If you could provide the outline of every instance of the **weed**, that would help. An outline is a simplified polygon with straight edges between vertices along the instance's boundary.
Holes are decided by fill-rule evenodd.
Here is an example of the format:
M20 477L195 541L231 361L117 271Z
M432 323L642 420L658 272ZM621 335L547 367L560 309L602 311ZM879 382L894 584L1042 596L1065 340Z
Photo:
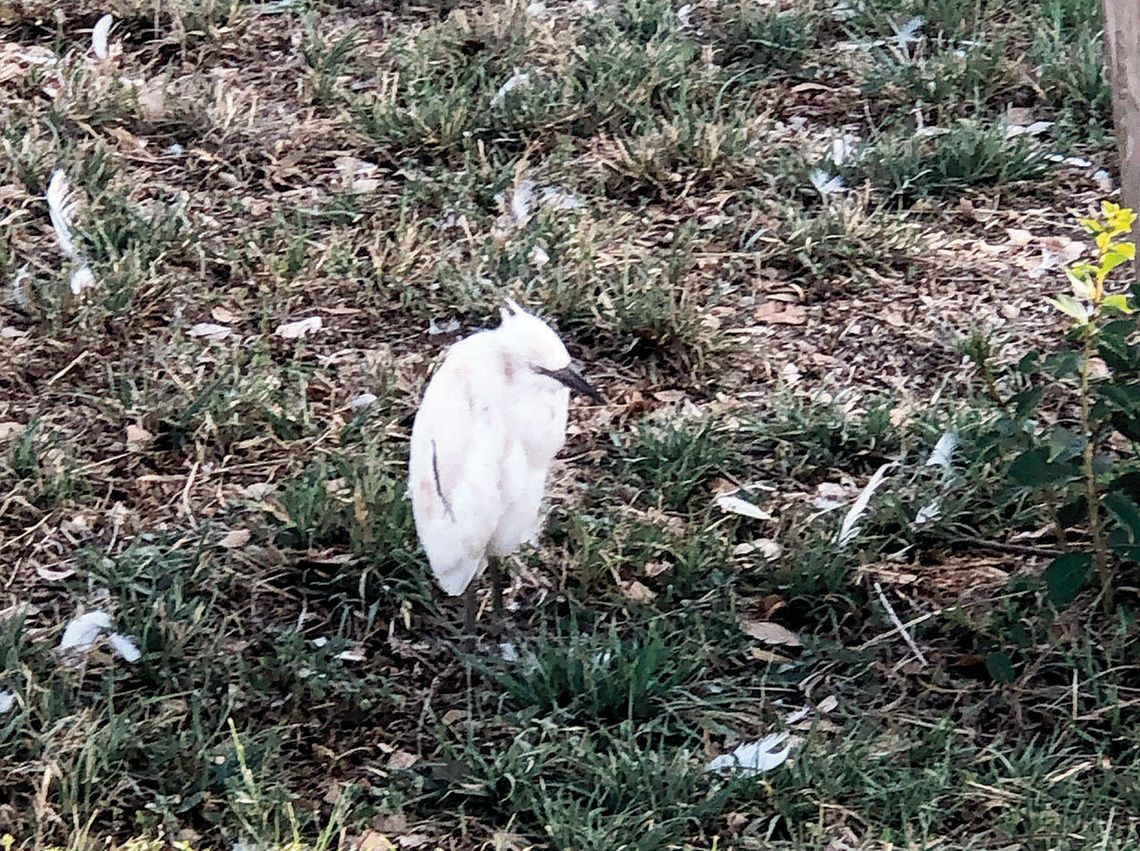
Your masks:
M860 158L845 169L852 179L865 179L892 199L907 201L933 196L951 196L977 185L1000 185L1040 178L1049 172L1050 166L1039 146L1024 136L1008 137L1002 124L985 125L970 121L959 121L943 132L918 135L897 133L876 138Z
M640 427L633 441L624 451L623 466L632 482L641 484L652 498L660 499L664 506L675 511L688 510L700 486L710 480L715 473L722 472L728 464L731 456L730 450L717 434L711 422L690 424L644 425Z

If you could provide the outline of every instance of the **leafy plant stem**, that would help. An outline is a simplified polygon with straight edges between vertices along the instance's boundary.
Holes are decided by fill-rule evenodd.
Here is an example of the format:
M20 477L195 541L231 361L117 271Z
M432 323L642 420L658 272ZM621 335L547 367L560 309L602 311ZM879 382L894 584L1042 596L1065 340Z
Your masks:
M1095 311L1085 335L1083 355L1080 367L1080 394L1082 431L1086 439L1082 455L1082 465L1088 503L1089 527L1092 540L1097 572L1101 582L1104 607L1109 611L1113 610L1114 600L1112 576L1109 563L1107 543L1100 511L1099 490L1093 465L1093 455L1094 445L1091 424L1090 373L1092 359L1096 351L1095 321L1097 316Z

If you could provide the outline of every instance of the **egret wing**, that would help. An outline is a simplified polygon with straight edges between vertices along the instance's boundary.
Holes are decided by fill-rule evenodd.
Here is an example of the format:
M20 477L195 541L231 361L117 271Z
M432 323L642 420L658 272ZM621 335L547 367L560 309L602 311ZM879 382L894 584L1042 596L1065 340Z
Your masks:
M445 593L458 596L485 567L488 545L510 500L512 456L518 453L517 442L510 439L501 410L495 403L493 389L469 382L467 370L450 369L446 362L428 387L414 423L410 449L409 482L417 531L435 576Z

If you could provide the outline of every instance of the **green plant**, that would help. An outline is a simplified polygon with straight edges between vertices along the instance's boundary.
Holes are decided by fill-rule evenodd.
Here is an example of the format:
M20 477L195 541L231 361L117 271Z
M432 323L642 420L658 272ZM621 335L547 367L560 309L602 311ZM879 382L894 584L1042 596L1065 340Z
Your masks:
M1131 233L1136 214L1105 201L1101 219L1082 219L1082 225L1096 238L1097 263L1079 262L1067 270L1073 294L1061 293L1049 301L1075 324L1068 337L1076 347L1046 358L1033 351L1018 365L1023 374L1041 376L1039 383L1007 399L997 398L1006 413L996 426L1014 455L1007 471L1012 488L1038 492L1051 516L1062 552L1046 570L1045 579L1052 601L1061 607L1071 602L1084 584L1090 566L1095 568L1105 606L1112 609L1117 563L1140 561L1140 508L1136 501L1140 471L1134 441L1140 441L1140 347L1133 340L1137 324L1133 314L1140 287L1111 291L1108 284L1113 271L1134 261L1135 245L1122 238ZM1075 414L1062 404L1062 414L1051 427L1039 428L1031 417L1038 413L1048 389L1073 400ZM1084 526L1085 544L1071 542L1067 529ZM997 391L991 378L991 392Z
M962 120L942 132L922 134L907 133L885 135L874 141L863 155L844 168L844 173L853 180L866 179L893 198L908 201L930 196L953 196L972 186L1003 184L1039 178L1048 172L1050 165L1039 146L1025 136L1008 137L1003 125Z

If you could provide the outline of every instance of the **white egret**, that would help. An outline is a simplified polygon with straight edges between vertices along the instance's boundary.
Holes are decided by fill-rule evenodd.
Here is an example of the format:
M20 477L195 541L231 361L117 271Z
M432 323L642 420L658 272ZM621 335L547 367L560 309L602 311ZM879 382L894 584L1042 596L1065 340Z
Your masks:
M409 484L417 533L439 586L450 596L464 595L464 621L469 635L474 635L476 579L487 569L492 581L495 610L502 611L502 575L498 560L537 538L542 522L540 511L550 464L565 440L570 390L601 399L574 367L562 340L541 320L509 300L499 327L472 335L453 345L427 387L413 425L410 445Z

